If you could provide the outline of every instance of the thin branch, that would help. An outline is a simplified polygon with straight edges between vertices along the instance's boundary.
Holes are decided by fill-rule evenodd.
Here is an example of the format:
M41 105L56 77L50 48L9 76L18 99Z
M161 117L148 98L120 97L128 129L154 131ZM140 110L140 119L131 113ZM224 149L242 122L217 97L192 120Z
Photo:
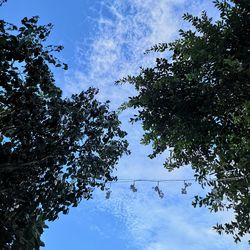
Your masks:
M0 172L3 172L7 170L11 170L11 171L25 167L27 167L34 164L41 163L46 160L50 158L56 157L52 155L49 156L47 156L39 160L29 162L25 163L15 164L17 163L12 164L14 163L6 163L0 164Z

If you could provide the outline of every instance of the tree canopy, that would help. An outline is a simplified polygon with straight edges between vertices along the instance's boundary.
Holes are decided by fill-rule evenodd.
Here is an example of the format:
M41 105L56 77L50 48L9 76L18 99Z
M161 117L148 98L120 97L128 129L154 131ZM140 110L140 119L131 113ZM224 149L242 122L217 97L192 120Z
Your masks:
M94 188L106 189L106 183L116 179L112 174L118 160L123 153L127 153L127 142L124 138L126 133L120 129L120 123L116 113L109 110L108 102L102 103L96 100L97 89L91 88L69 98L63 98L61 89L55 85L53 75L50 69L51 66L67 68L66 64L61 64L52 53L61 51L62 46L43 46L50 32L52 25L41 26L37 24L39 17L23 18L20 28L0 19L0 160L0 249L38 249L43 244L40 240L40 236L43 231L45 220L54 221L60 212L67 213L70 206L77 206L81 200L91 198Z
M183 18L192 24L192 29L186 31L180 30L180 38L170 43L162 43L151 48L148 52L168 52L166 56L157 58L155 66L150 68L142 68L140 75L127 77L117 82L133 84L138 94L132 97L124 107L131 107L140 109L132 121L141 121L144 131L142 142L146 144L152 143L153 151L150 157L154 157L167 149L172 149L172 158L165 161L165 167L169 170L173 170L182 166L190 164L195 173L196 180L203 186L208 186L212 189L204 197L196 196L193 202L194 206L206 206L213 212L228 209L232 210L235 216L234 220L223 225L216 225L215 229L220 233L225 232L233 235L236 242L250 232L250 112L250 2L246 0L221 1L217 0L213 2L220 12L220 19L214 22L204 11L200 18L186 13Z

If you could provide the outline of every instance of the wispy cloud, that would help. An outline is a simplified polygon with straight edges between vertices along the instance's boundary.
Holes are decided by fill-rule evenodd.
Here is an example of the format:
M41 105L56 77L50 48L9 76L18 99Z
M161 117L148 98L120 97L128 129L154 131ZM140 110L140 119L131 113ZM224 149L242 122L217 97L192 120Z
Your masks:
M144 55L145 50L159 42L170 41L176 34L181 22L181 13L176 13L175 8L182 6L186 0L179 0L175 1L169 0L161 0L156 2L152 0L143 1L141 0L129 0L125 1L121 0L111 1L101 1L94 9L95 18L91 17L90 18L95 27L94 34L88 40L84 40L77 45L77 61L79 68L70 77L67 82L72 82L66 86L66 91L71 92L76 92L90 85L95 85L101 89L101 94L104 99L110 99L114 102L120 103L133 92L132 88L126 85L114 87L114 81L130 74L134 74L138 71L140 66L152 65L154 61L154 55ZM99 13L97 17L95 13Z
M114 86L114 81L131 74L135 74L139 72L140 66L145 67L151 65L155 62L155 54L144 55L144 52L156 43L172 41L178 34L179 28L186 25L182 18L183 13L189 11L198 15L202 9L207 9L212 4L208 1L166 0L158 0L157 2L153 0L102 0L92 7L92 14L87 18L93 28L93 32L87 39L83 38L78 44L76 50L76 61L79 68L71 73L67 80L67 85L64 90L69 93L77 92L81 89L86 89L87 86L93 85L102 89L100 94L102 99L111 99L113 104L117 107L129 96L133 95L133 88L127 85L119 86Z
M234 245L233 240L227 236L222 237L216 234L211 228L216 221L220 221L223 214L214 215L210 215L206 209L199 208L195 209L191 207L191 197L194 190L190 190L189 195L181 195L179 191L181 186L174 184L175 190L171 189L169 185L162 185L166 198L160 199L152 188L152 184L138 184L138 193L132 193L129 189L128 184L115 184L116 188L112 188L113 191L110 199L104 202L101 197L95 197L96 207L100 210L111 214L125 224L129 233L127 236L128 240L133 241L138 249L143 250L181 250L185 249L194 250L201 250L244 249L248 246L243 244L238 245Z

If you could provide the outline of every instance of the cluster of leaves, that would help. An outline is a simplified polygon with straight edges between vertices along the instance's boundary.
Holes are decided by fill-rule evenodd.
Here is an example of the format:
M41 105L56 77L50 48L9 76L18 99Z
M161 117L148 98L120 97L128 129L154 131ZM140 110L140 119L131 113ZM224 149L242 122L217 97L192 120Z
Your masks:
M0 249L38 249L41 244L40 236L43 231L45 220L54 221L60 212L67 213L70 206L77 206L82 199L89 199L95 186L104 190L107 182L114 180L112 173L118 160L123 153L127 153L127 142L124 138L126 133L120 129L120 123L116 113L109 111L108 102L100 103L95 98L97 91L94 87L69 98L62 98L62 92L55 84L52 73L49 68L49 64L67 69L67 65L61 63L53 56L53 52L61 51L62 46L42 46L51 30L52 25L38 26L38 16L30 19L24 18L20 28L0 20L0 160Z
M8 1L6 0L0 0L0 6L1 6L6 2Z
M219 233L225 232L233 235L236 242L244 235L250 232L250 94L250 2L246 0L221 1L215 0L215 6L220 10L220 19L215 22L203 12L200 18L186 13L183 18L192 24L193 29L186 31L180 30L180 38L171 43L155 45L150 51L163 52L168 50L170 58L157 58L155 67L142 69L138 76L130 76L117 82L133 84L139 94L131 98L125 107L139 108L138 114L131 121L142 121L144 132L143 143L153 145L153 152L149 157L154 157L169 148L173 148L173 159L166 162L165 167L171 170L190 164L196 173L196 179L203 187L207 185L214 189L204 197L197 196L192 205L206 206L213 212L226 209L232 209L235 215L235 220L225 224L214 226Z

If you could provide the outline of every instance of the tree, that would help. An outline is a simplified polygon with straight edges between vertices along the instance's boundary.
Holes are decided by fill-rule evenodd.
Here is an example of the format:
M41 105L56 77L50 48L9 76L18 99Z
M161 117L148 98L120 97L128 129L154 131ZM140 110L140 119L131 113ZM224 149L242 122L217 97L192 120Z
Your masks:
M186 31L180 30L180 38L171 43L164 43L156 45L148 51L161 52L168 51L169 59L162 57L156 59L156 65L151 68L143 68L138 76L128 76L117 83L131 83L136 89L138 94L130 98L129 102L124 104L124 108L131 107L140 109L132 121L142 121L144 132L142 142L146 144L152 143L153 151L150 157L154 157L167 149L172 149L172 158L166 160L165 167L170 171L185 165L190 164L195 173L196 180L203 186L208 186L212 189L204 197L196 196L193 205L205 206L214 212L230 208L234 212L235 220L222 225L216 225L215 229L220 233L225 232L233 235L236 242L244 235L250 232L250 112L250 4L249 0L227 0L223 1L215 0L215 6L220 10L220 19L215 22L204 11L200 18L186 13L183 18L191 23L194 29Z
M66 69L68 65L60 63L52 53L61 51L62 46L43 46L51 30L51 24L44 26L38 26L38 17L24 18L19 28L0 19L0 139L0 243L1 249L38 249L42 244L40 236L45 226L44 221L54 221L60 212L68 213L70 206L77 206L82 199L90 199L94 188L106 189L106 183L117 179L112 174L118 160L123 153L127 153L127 142L124 138L126 133L120 129L120 123L116 113L109 111L108 102L100 103L95 97L98 91L92 88L68 98L62 98L62 91L55 84L54 78L49 66L52 65Z

